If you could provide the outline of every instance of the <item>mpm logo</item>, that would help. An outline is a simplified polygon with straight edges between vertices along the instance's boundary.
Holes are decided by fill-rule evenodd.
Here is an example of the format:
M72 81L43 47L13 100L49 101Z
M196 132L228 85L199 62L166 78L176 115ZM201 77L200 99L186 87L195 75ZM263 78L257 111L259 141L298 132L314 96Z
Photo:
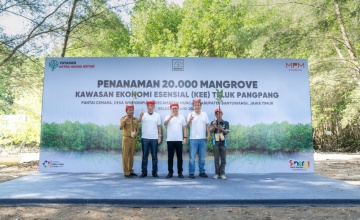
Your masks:
M295 63L286 63L286 68L305 68L305 64L303 63L297 63L293 62Z

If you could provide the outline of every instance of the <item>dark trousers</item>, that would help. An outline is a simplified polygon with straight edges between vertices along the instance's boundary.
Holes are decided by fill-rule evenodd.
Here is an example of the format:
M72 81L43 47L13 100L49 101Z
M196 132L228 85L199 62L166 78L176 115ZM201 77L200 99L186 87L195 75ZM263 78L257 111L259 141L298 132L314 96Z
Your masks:
M167 141L168 155L168 169L169 173L173 173L173 160L175 152L176 150L177 160L177 167L178 173L182 173L183 169L182 168L183 163L182 154L182 141Z
M217 142L216 143L214 146L214 156L215 170L215 174L219 175L223 175L225 174L226 156L226 147L221 144L222 143ZM219 158L221 160L221 164L219 160Z
M142 173L147 173L147 167L148 163L149 151L150 151L152 158L152 174L157 173L158 169L158 165L157 167L158 161L157 155L158 147L158 140L156 139L146 139L142 138L142 154L143 152L142 159Z

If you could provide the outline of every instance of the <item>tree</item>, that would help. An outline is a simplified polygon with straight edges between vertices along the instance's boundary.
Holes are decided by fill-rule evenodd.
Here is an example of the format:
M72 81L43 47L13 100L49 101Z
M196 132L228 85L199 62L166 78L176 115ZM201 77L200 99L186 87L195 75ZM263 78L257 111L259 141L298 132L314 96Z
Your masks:
M42 57L49 52L51 41L56 45L62 45L61 40L65 38L67 43L63 44L62 51L64 56L68 48L72 49L73 55L80 55L79 51L84 48L78 48L87 46L85 56L95 51L102 51L97 49L103 48L102 55L122 55L128 53L128 48L129 38L128 29L122 24L121 19L117 16L107 7L107 1L77 1L63 0L45 1L41 0L37 1L6 1L0 7L0 15L5 16L13 15L22 18L28 25L24 27L23 32L14 34L6 32L0 32L0 114L25 114L27 117L27 123L22 133L26 136L23 141L39 142L43 69L44 60ZM101 44L97 44L97 47L85 42L84 39L100 39L99 35L106 35ZM118 5L113 6L111 9L115 10L126 6L118 2ZM71 19L66 11L72 7L80 10L76 10L71 11L76 14L70 14ZM92 54L97 55L102 54L98 52ZM105 25L111 23L111 26ZM92 40L91 42L100 42Z
M131 17L131 27L132 31L131 42L132 54L140 56L174 56L178 55L177 50L178 43L177 36L179 25L182 20L182 16L180 6L173 4L169 4L164 0L146 0L142 1L137 1Z
M247 45L245 34L242 29L244 22L243 18L246 11L237 9L231 0L222 1L210 0L191 0L184 2L183 10L184 14L184 18L179 28L179 33L180 55L183 56L219 57L245 57L244 51L248 44Z
M72 56L125 56L129 54L129 41L130 39L129 30L123 23L119 17L112 11L110 9L106 1L82 1L74 0L71 9L70 14L66 16L67 20L67 25L64 31L64 42L61 49L61 57L64 57L66 54ZM111 9L126 6L118 5Z
M7 62L12 61L12 59L18 52L35 54L47 49L47 46L42 46L36 43L35 41L52 33L56 33L56 31L60 30L62 26L56 24L53 20L64 4L70 0L64 0L58 4L58 1L43 1L39 2L27 1L15 1L13 5L6 7L6 5L0 10L1 14L12 14L21 17L23 17L28 24L27 29L23 33L14 35L3 32L0 38L0 44L6 48L3 52L0 61L0 68ZM10 4L12 2L6 2ZM56 4L56 7L52 6Z
M22 1L16 0L14 1L5 1L0 8L0 14L5 17L14 16L21 18L28 24L21 33L16 33L0 32L0 109L0 113L7 114L15 114L21 112L25 109L20 105L16 105L17 100L23 99L28 94L30 98L34 94L38 99L41 95L43 60L36 55L47 49L49 45L39 43L49 34L59 30L59 26L52 24L52 19L59 10L67 1L57 2L59 4L54 4L54 1ZM40 112L36 113L39 117Z
M239 9L246 7L250 11L244 16L246 21L243 29L255 30L258 25L260 31L253 35L252 45L245 51L250 57L299 58L307 58L309 63L314 135L316 148L341 148L354 150L358 146L360 105L359 96L359 60L358 55L359 51L355 45L359 45L359 25L360 3L356 1L346 1L330 0L291 2L281 2L274 0L264 2L259 0L250 2L242 1L234 1L235 7Z

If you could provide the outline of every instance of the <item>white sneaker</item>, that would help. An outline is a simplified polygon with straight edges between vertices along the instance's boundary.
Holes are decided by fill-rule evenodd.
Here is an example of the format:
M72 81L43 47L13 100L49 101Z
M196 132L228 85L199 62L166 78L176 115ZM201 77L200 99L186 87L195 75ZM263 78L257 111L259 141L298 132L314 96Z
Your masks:
M213 179L218 179L219 178L219 174L218 176L217 174L213 176Z
M227 178L225 175L221 175L220 177L222 180L226 180Z

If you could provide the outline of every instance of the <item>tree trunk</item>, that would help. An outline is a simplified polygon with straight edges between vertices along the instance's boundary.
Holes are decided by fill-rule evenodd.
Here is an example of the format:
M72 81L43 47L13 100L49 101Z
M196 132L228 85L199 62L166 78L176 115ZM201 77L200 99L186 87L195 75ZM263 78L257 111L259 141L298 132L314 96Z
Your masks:
M356 57L356 52L351 43L350 39L348 38L346 28L343 21L342 16L338 2L338 0L334 0L335 14L336 12L337 19L339 23L340 28L343 40L348 52L351 59L353 63L356 68L357 72L357 81L360 83L359 77L360 73L360 67L357 56Z
M74 16L75 8L76 10L76 5L79 0L74 0L72 7L67 24L66 35L65 33L64 43L62 51L61 57L65 57L65 55L70 34L71 32L72 21Z

